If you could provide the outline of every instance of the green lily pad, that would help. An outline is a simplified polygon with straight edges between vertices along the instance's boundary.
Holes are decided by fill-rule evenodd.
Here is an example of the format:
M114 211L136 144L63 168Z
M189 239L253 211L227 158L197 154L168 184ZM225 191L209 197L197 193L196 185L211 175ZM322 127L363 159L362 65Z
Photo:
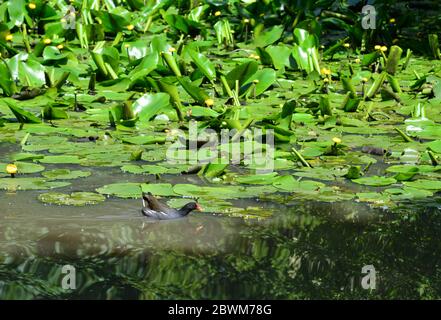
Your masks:
M277 172L272 172L270 173L257 175L243 176L239 176L235 178L235 181L239 183L248 184L264 184L262 185L268 184L272 184L277 175L278 175Z
M74 179L78 178L87 177L91 175L91 172L87 171L76 170L62 169L56 169L54 170L47 171L41 174L43 175L43 176L50 179L63 179L61 180L68 179Z
M137 145L146 145L150 144L163 143L166 141L166 137L156 136L134 136L136 137L132 137L122 138L121 140L126 143Z
M13 163L17 166L18 175L19 174L28 174L40 172L44 170L45 168L44 166L37 164L25 162L17 162L19 161ZM5 163L0 163L0 172L5 172L6 174L6 168L7 164Z
M422 179L418 179L420 180L412 181L407 181L403 183L406 185L406 186L418 189L431 190L441 190L441 181L432 180Z
M0 178L0 189L11 191L22 190L41 190L58 188L70 185L70 183L66 182L60 182L48 181L43 178Z
M106 185L104 186L96 189L97 192L101 194L109 195L118 197L123 198L140 198L141 196L141 187L139 183L115 183L113 184Z
M352 182L363 185L379 187L381 186L385 186L393 184L397 182L397 180L393 178L389 177L377 176L372 176L368 177L364 177L352 180Z
M49 164L79 164L80 162L80 160L78 156L60 155L56 155L58 156L46 156L43 158L38 160L39 162Z
M105 201L105 197L100 194L89 192L75 192L71 194L58 193L52 192L44 193L39 195L38 199L43 203L61 205L73 206L77 206L94 205L99 203Z
M291 192L296 192L300 193L305 192L317 192L321 188L325 187L325 184L316 181L304 180L297 180L292 176L281 176L274 181L273 186L281 190Z
M135 174L162 174L167 173L168 169L164 167L156 165L124 165L121 169L122 171Z
M141 187L142 192L150 192L154 195L163 196L176 196L177 194L173 191L173 187L171 184L165 183L159 183L157 184L142 184Z

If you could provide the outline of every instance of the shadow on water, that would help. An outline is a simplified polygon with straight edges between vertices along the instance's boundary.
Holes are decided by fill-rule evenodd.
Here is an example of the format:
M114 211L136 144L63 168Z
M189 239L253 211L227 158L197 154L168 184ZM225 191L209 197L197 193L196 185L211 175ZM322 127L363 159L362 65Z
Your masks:
M48 206L43 216L38 217L35 212L11 210L0 216L0 299L21 298L108 299L233 298L280 298L284 299L335 298L441 298L440 247L441 216L439 208L435 205L413 210L399 209L393 212L372 209L351 202L331 204L305 202L281 208L271 219L260 221L198 213L187 218L173 221L152 221L140 216L138 200L110 200L99 206L72 209ZM366 265L373 265L377 271L376 290L366 290L361 287L361 268ZM61 288L62 268L66 263L76 268L76 290L65 290Z

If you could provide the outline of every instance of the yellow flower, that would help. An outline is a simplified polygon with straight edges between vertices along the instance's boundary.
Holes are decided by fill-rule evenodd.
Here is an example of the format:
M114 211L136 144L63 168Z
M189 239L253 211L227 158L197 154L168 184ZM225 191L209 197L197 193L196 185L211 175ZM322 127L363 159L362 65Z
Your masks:
M353 61L357 64L358 64L362 61L358 58L357 58Z
M396 22L396 19L394 18L392 18L388 21L393 24L394 23Z
M204 102L207 107L210 107L214 105L214 100L210 98L208 100L207 98Z
M52 40L51 42L51 39L47 38L43 40L44 44L48 45L51 44Z
M324 83L328 83L329 81L329 79L327 78L325 78L323 79Z
M124 46L126 49L130 47L130 45L129 44L125 44Z
M8 34L7 36L6 34L5 40L8 41L12 41L13 39L13 35L12 34Z
M6 172L9 174L13 175L17 173L18 171L17 166L13 164L8 164L6 167Z
M132 31L135 27L135 26L131 24L126 27L128 29L126 30Z
M221 12L219 11L217 11L213 14L216 16L220 16L221 14Z
M381 48L381 46L379 45L375 45L374 49L376 50L380 50Z
M170 47L169 46L168 51L172 53L175 52L176 52L176 48L172 47Z
M247 24L251 21L250 20L246 18L242 21L246 24Z
M364 77L360 80L364 83L365 83L369 80L365 77Z
M336 137L335 137L331 140L336 144L340 144L342 141L340 138Z
M321 70L321 74L326 75L331 75L332 71L331 73L331 70L326 68L322 68Z
M63 44L59 44L58 46L57 44L57 48L60 50L61 50L65 47L64 46Z
M260 80L257 79L253 80L253 82L254 84L258 84L260 82L258 81Z
M28 7L32 10L36 9L36 4L34 3L30 3L29 2Z
M251 54L250 54L249 58L250 58L258 60L260 59L260 56L257 55L253 53Z
M382 46L380 50L383 52L385 52L389 49L385 46Z
M342 45L346 48L349 48L350 46L350 44L348 43L344 43L344 45Z

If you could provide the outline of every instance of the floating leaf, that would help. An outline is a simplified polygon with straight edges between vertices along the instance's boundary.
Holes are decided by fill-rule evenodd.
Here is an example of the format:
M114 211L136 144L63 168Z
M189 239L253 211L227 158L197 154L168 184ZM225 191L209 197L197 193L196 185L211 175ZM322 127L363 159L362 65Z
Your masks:
M359 184L378 187L381 186L385 186L396 183L396 179L390 177L376 176L372 176L368 177L364 177L352 180L352 182Z
M70 185L70 183L66 182L59 182L47 181L47 179L41 178L0 178L0 189L11 191L22 190L42 190L49 189L58 188Z
M105 201L105 197L100 194L89 192L75 192L71 194L68 194L51 192L49 193L44 193L39 195L38 198L41 202L49 204L63 205L72 206L77 206L94 205Z
M418 189L431 190L441 190L441 181L432 180L422 179L418 179L420 180L412 181L407 181L403 183L406 185L406 186Z
M139 183L116 183L107 185L104 186L95 190L99 193L102 194L110 195L122 198L140 198L141 196L141 187Z
M161 196L176 196L177 194L173 191L173 187L171 184L165 183L156 183L154 184L142 184L141 186L142 192L150 192L154 195Z
M42 163L53 164L79 164L80 162L80 160L78 156L63 155L59 155L55 156L45 156L44 158L40 159L37 160Z
M56 169L54 170L47 171L41 174L43 175L43 176L50 179L56 179L63 180L80 178L87 177L91 175L91 172L87 171L76 170L62 169Z

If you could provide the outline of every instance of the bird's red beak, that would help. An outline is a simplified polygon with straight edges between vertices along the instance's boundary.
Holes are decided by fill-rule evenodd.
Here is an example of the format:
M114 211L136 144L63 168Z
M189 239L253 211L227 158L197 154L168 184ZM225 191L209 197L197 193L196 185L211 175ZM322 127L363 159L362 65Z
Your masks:
M203 211L203 208L198 204L196 204L196 210L199 211Z

